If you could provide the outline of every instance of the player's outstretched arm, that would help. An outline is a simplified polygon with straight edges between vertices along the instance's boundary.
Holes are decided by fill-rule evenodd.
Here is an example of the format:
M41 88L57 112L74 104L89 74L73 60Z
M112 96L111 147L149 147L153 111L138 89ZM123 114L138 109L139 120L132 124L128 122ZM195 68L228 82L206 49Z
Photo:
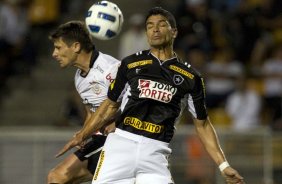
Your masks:
M116 113L118 109L119 105L119 103L109 100L111 99L106 99L97 110L91 117L89 120L80 131L76 135L76 136L71 139L59 152L56 156L57 157L61 156L62 155L69 150L78 145L82 142L90 137L91 137L92 133L93 133L100 129L103 125L107 124Z
M239 175L239 173L229 165L221 148L218 140L216 132L214 128L209 119L208 117L207 119L203 120L194 119L194 124L196 128L196 131L205 148L209 154L218 166L223 176L228 184L244 184L243 177Z
M91 117L80 132L78 136L81 137L82 140L85 140L91 137L92 134L97 131L102 127L109 124L109 122L113 122L113 117L115 117L116 113L118 110L120 103L116 102L113 101L107 98L100 106L96 111Z

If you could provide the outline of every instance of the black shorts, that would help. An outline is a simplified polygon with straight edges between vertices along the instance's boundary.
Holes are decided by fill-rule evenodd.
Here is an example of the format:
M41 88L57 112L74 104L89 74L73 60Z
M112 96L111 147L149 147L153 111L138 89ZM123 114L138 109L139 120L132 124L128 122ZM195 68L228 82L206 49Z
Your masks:
M91 141L90 141L81 149L80 149L73 153L78 157L80 161L88 160L88 162L87 169L93 174L94 174L99 158L102 148L104 145L106 138L106 136L102 135L93 135Z

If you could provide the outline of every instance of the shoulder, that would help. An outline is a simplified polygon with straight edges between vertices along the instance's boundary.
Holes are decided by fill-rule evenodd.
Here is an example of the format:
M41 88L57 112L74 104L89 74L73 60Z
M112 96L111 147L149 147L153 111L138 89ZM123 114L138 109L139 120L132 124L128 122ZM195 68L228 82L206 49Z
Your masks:
M104 62L105 64L112 65L120 64L121 62L121 61L110 55L102 53L103 52L99 52L99 56L98 58L99 62Z
M202 77L201 73L196 70L190 63L182 61L180 61L178 62L173 64L169 66L170 68L171 69L186 76L191 79L199 78L203 78Z
M126 57L122 59L122 62L130 62L128 63L133 62L138 60L142 60L150 57L149 50L141 50L143 51L139 51Z

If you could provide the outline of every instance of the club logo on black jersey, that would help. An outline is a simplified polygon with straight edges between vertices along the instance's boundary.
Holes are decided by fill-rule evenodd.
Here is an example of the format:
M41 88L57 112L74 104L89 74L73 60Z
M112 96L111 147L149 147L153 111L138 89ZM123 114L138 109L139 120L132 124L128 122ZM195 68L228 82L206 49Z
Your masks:
M138 87L139 91L140 89L139 98L148 98L152 99L166 103L169 103L177 91L177 88L174 87L168 84L166 84L150 80L143 79L139 79L139 83Z
M180 85L184 80L184 78L180 75L175 75L174 74L173 79L175 85Z

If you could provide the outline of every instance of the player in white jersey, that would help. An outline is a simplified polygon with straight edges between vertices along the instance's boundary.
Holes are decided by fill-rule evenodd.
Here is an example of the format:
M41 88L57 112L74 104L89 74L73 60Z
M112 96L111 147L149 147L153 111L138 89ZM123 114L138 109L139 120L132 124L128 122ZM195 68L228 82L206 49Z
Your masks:
M53 41L54 45L54 50L52 55L59 63L62 68L73 66L78 68L75 75L75 86L77 91L81 97L86 108L86 118L84 123L84 127L87 127L89 121L93 115L96 109L107 97L107 93L109 85L115 78L120 61L110 56L97 51L83 22L77 21L71 21L60 26L52 33L50 34L49 39ZM59 184L70 183L74 184L89 181L91 181L99 158L100 152L104 144L106 137L100 133L101 132L106 134L114 130L114 123L111 123L98 133L92 136L93 137L89 142L84 145L81 145L77 151L71 154L48 173L48 184Z

